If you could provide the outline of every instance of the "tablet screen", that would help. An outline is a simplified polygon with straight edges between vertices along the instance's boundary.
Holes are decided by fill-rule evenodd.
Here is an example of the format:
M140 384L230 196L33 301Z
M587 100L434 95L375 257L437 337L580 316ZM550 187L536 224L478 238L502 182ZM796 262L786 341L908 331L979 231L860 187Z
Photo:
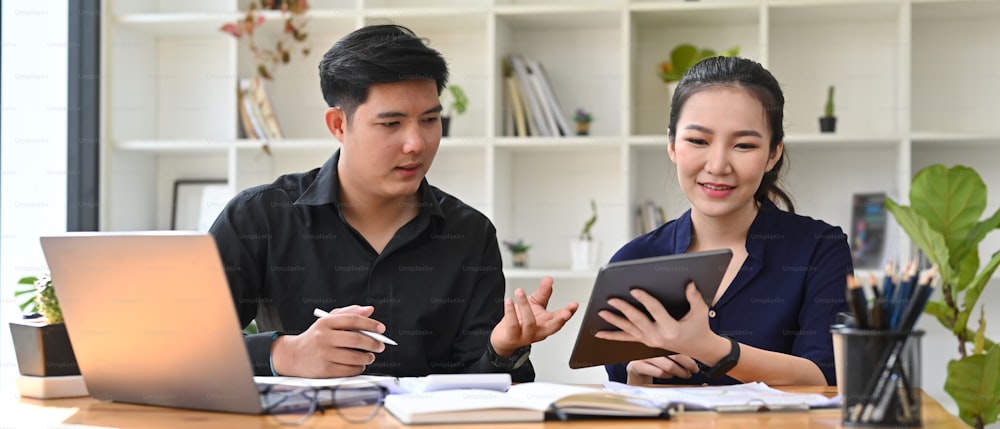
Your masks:
M615 297L624 299L641 310L646 310L631 297L629 291L634 288L642 289L658 299L673 318L680 319L687 313L690 307L685 294L686 285L693 281L706 303L710 306L732 257L732 252L728 249L715 250L656 257L609 263L600 269L587 306L569 362L570 368L581 368L674 354L670 351L648 347L640 343L611 341L595 338L592 334L602 330L618 330L614 326L600 318L597 314L600 310L618 311L607 304L608 299Z

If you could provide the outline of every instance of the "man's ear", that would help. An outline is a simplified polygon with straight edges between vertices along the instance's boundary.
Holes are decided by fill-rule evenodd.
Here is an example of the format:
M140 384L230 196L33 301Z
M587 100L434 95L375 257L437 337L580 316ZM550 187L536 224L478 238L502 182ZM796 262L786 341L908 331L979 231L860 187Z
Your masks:
M342 144L344 143L344 137L348 124L346 113L341 109L337 107L330 107L325 112L325 119L326 125L331 134Z

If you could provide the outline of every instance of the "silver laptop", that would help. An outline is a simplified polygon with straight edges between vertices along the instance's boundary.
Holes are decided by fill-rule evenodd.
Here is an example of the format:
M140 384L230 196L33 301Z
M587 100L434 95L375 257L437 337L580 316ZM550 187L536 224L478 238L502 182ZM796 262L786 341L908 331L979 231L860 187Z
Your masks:
M153 232L129 233L69 233L65 235L41 237L41 244L63 312L68 332L86 387L92 396L99 399L141 404L255 414L264 412L263 398L253 378L252 368L219 254L212 236L201 233Z

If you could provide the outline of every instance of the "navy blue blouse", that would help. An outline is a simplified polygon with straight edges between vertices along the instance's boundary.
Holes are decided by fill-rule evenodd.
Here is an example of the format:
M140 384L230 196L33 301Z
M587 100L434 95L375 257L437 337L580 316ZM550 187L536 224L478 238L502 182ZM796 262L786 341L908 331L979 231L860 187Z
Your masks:
M780 210L771 201L765 201L750 228L746 239L747 259L729 287L711 309L715 313L708 321L713 332L731 337L741 343L761 349L799 356L814 362L823 373L829 385L836 385L830 327L835 321L835 313L848 311L845 296L846 275L854 272L847 238L841 228L807 217ZM690 247L692 235L691 213L689 209L684 215L626 244L612 258L611 262L682 253ZM653 379L657 384L733 384L743 382L729 377L711 380L701 372L688 379L677 378ZM625 362L606 366L610 380L625 383L627 378Z

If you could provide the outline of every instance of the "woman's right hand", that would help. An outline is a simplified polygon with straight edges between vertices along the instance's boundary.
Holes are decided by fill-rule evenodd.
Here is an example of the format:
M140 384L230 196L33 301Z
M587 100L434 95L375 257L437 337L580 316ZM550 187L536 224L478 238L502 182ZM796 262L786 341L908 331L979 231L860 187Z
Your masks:
M642 360L632 361L627 364L627 384L632 385L647 385L653 383L653 378L668 378L677 377L686 379L690 378L693 374L699 372L699 367L696 361L689 356L678 354L668 356L664 356Z

